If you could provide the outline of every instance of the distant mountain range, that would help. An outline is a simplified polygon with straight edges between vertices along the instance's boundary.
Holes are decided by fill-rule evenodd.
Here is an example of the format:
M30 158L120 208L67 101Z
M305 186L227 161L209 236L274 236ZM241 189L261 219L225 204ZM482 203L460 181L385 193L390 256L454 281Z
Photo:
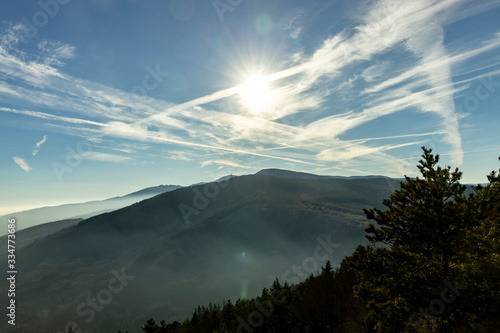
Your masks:
M44 223L69 219L87 218L128 206L134 203L162 193L174 190L181 187L177 185L160 185L143 189L124 196L114 197L109 199L82 203L68 204L50 207L44 207L8 214L0 217L0 220L5 221L9 218L15 218L18 226L18 230L24 229ZM0 230L0 235L6 234L6 229Z
M381 202L399 185L399 180L382 177L343 178L319 176L269 168L254 175L223 178L219 181L175 189L120 209L83 220L66 222L66 228L52 233L47 225L35 227L24 236L19 232L18 237L37 238L16 252L20 272L17 283L18 325L14 328L0 321L0 331L25 332L62 332L68 323L75 325L83 332L115 332L119 329L134 332L150 317L183 320L196 305L215 300L254 297L276 277L292 283L301 280L319 268L327 258L335 264L364 240L364 228L368 225L361 208L381 207ZM6 303L7 290L1 287L0 293ZM5 253L0 253L0 259L6 262Z

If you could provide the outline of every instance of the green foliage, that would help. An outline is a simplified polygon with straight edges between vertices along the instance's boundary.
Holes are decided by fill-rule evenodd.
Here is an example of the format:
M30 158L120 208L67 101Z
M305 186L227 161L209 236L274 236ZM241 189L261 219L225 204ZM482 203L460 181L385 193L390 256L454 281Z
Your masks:
M386 210L374 209L364 210L368 219L375 221L376 225L372 224L366 229L368 239L373 245L358 247L351 257L346 258L345 264L356 271L358 281L354 289L357 295L365 301L368 312L364 321L367 331L380 332L423 331L427 330L443 332L482 331L498 315L499 277L498 206L500 202L499 189L499 178L494 171L488 177L488 186L475 186L473 194L465 195L466 187L460 183L462 173L457 169L438 167L439 155L433 155L431 150L424 147L419 167L422 178L407 178L388 199L383 201ZM453 280L468 289L453 294L449 285Z
M379 227L375 228L373 224L366 230L368 239L373 243L380 242L390 245L394 247L430 258L442 260L443 264L447 264L460 248L460 241L472 226L470 222L471 208L464 194L466 186L460 184L462 173L456 169L452 172L450 167L442 168L436 166L439 160L439 155L433 156L430 150L424 149L423 159L418 167L423 177L414 179L405 176L406 182L400 183L400 189L395 191L389 198L382 202L388 209L384 211L377 209L364 210L368 218L374 220Z

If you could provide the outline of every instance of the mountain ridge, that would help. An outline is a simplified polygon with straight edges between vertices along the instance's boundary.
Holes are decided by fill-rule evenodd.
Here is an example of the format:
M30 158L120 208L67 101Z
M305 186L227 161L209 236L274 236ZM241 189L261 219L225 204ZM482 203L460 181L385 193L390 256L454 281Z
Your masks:
M259 171L254 175L267 175L279 177L290 178L319 178L342 179L371 179L375 178L392 179L397 179L381 175L352 176L339 176L323 175L319 175L303 172L289 170L276 168L267 168Z

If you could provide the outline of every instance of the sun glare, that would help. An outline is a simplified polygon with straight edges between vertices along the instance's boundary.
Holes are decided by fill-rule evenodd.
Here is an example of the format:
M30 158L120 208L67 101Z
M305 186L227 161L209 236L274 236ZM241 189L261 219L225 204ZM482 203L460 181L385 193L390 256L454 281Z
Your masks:
M264 76L258 75L253 75L247 79L245 83L241 84L239 94L245 107L246 107L252 112L258 113L259 112L265 111L268 106L270 106L272 91L269 85L269 81Z

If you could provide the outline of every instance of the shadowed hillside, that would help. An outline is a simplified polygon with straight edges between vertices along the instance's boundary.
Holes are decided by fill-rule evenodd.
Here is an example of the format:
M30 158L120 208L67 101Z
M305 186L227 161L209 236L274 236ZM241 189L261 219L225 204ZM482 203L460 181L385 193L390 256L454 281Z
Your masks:
M297 281L316 271L326 258L336 263L363 241L363 230L367 226L361 208L380 205L381 199L388 196L398 181L380 178L366 179L307 179L252 175L232 178L224 182L213 183L178 189L113 212L99 215L39 240L17 253L23 273L18 280L19 324L15 329L33 332L62 331L67 322L75 322L83 332L104 332L109 329L139 327L146 319L156 315L168 315L170 319L183 319L191 310L194 305L215 299L255 296L276 277ZM105 292L118 273L131 277L117 293ZM319 245L328 248L321 253L321 260L309 263ZM105 304L94 309L88 300L99 299ZM294 265L303 266L299 271L292 269ZM113 297L108 304L105 295Z
M80 219L71 219L52 222L46 223L25 229L16 232L16 236L17 240L16 245L16 250L20 251L19 250L24 247L32 243L37 240L59 231L66 228L73 226L82 221L84 219L78 218ZM7 239L8 235L3 235L5 236L0 237L0 245L2 245L0 249L0 256L6 256L7 246L2 246L7 243Z

